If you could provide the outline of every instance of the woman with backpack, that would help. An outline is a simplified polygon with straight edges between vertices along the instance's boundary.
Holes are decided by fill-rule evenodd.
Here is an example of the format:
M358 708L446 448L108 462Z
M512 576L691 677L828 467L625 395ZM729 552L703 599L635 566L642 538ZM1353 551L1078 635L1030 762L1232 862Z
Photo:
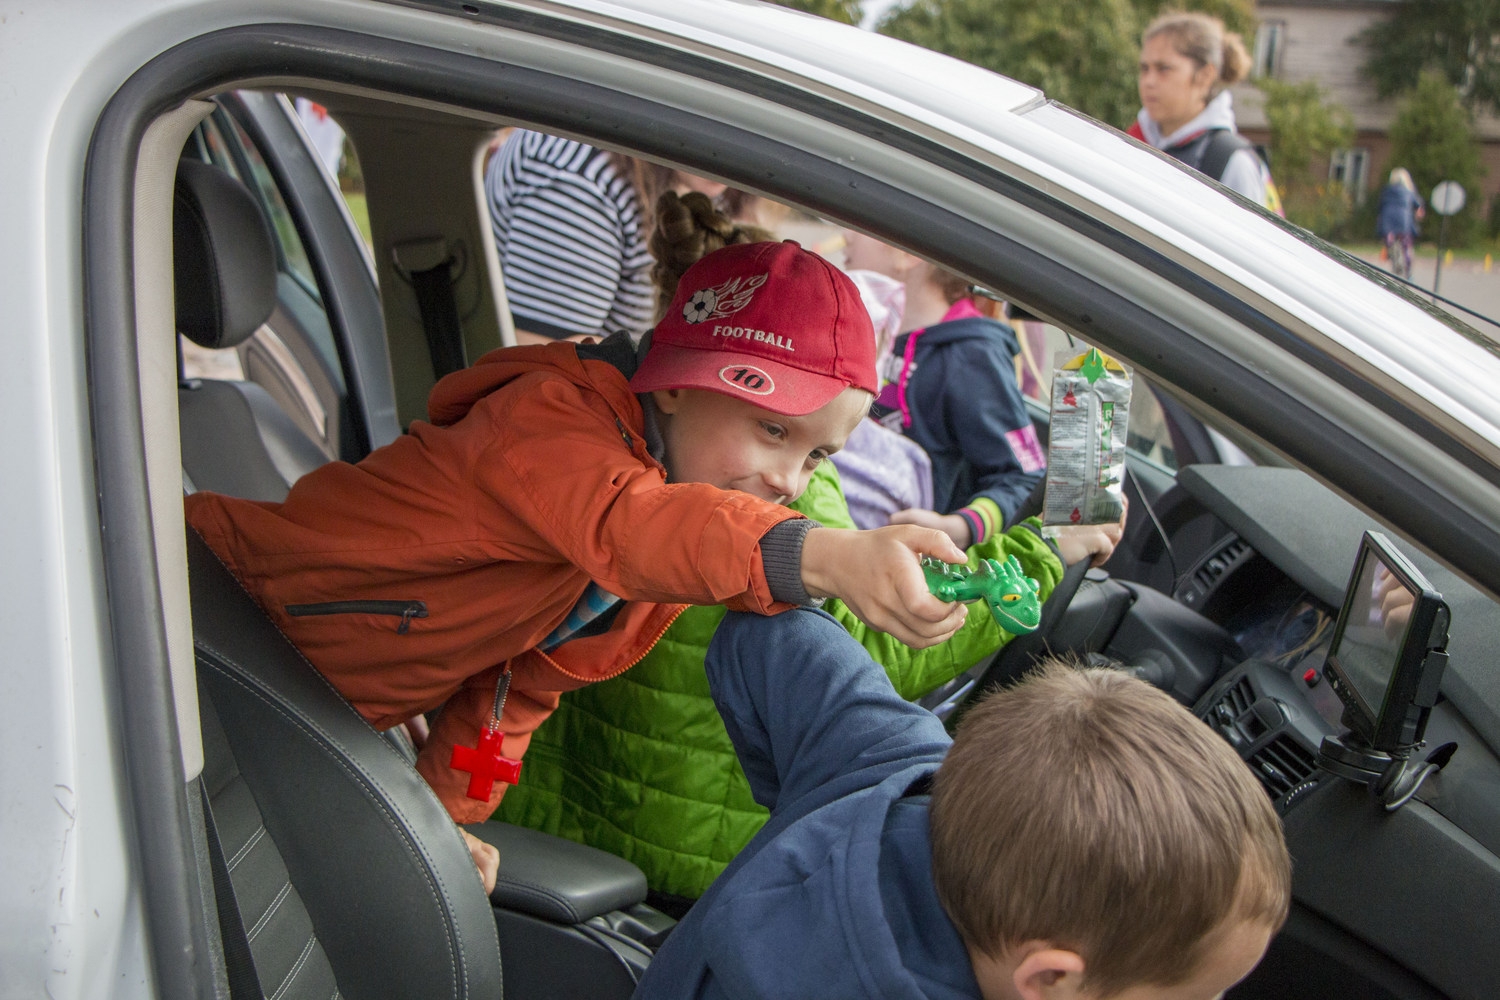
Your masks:
M1138 82L1142 108L1128 133L1163 151L1261 205L1281 215L1280 203L1268 168L1248 140L1237 134L1231 94L1225 87L1247 76L1251 60L1239 35L1226 31L1220 19L1200 13L1167 13L1155 19L1143 33Z

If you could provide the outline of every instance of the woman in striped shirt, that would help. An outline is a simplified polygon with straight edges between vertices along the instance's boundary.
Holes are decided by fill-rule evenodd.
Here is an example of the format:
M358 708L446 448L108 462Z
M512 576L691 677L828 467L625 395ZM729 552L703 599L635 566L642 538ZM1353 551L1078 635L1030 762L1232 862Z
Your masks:
M723 185L581 143L524 129L511 134L486 167L486 189L506 293L520 343L543 343L560 339L602 338L623 330L637 340L651 324L653 313L649 218L643 208L668 188L699 190L715 198L726 190Z

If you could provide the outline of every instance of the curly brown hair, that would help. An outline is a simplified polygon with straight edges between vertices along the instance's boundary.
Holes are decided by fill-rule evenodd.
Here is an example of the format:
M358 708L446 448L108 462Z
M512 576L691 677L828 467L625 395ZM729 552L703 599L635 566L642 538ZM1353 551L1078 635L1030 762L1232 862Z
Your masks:
M683 274L702 257L725 246L770 241L776 239L772 233L757 226L735 223L718 210L711 199L697 191L681 195L669 190L662 193L656 202L655 225L649 241L649 249L655 259L651 274L656 290L656 318L660 319L670 304Z

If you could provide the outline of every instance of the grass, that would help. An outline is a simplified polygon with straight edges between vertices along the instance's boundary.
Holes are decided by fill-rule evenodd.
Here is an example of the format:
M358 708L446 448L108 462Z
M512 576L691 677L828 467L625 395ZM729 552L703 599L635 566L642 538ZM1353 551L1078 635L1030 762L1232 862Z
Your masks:
M343 195L352 217L368 248L373 246L366 196L363 192L352 192L344 191Z

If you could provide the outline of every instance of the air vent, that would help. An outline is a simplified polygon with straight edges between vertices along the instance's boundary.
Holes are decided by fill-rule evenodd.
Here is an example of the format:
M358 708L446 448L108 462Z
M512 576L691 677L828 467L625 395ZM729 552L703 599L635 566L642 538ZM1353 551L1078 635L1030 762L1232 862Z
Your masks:
M1255 696L1251 687L1248 676L1241 676L1230 688L1226 690L1221 700L1221 705L1228 709L1231 718L1237 719L1247 711L1255 700Z
M1314 754L1303 747L1284 732L1250 756L1247 762L1273 799L1279 799L1296 786L1310 778L1316 771Z
M1197 606L1205 602L1229 573L1253 554L1253 548L1242 539L1232 536L1225 544L1202 559L1175 591L1175 598L1187 606Z
M1251 546L1242 539L1234 538L1219 551L1205 560L1194 573L1194 580L1205 592L1212 589L1233 566L1250 552Z
M1207 712L1203 720L1219 732L1232 746L1241 751L1266 731L1264 727L1248 732L1243 723L1255 720L1251 710L1255 700L1255 695L1247 676L1241 676L1225 691Z

